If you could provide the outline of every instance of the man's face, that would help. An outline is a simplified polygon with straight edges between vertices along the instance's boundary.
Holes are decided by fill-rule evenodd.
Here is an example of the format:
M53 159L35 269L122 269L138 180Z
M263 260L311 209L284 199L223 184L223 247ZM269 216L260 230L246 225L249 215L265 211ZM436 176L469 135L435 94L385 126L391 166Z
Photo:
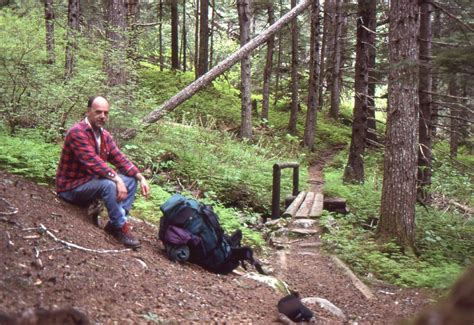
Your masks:
M97 97L93 102L90 108L89 107L86 115L90 123L92 128L96 131L103 127L108 120L109 108L109 104L105 98L101 97Z

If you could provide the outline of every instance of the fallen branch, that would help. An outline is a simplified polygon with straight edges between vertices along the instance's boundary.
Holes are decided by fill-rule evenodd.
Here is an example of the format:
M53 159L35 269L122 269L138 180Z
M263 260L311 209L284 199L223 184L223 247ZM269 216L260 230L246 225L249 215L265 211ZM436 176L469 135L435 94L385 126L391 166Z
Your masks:
M9 202L5 199L4 198L0 198L0 200L2 200L7 205L7 209L12 210L9 212L0 212L0 215L13 215L17 213L18 213L18 208L15 207Z
M118 250L112 249L113 250L99 249L92 249L83 247L63 240L58 238L51 232L42 224L40 224L39 227L40 228L40 232L45 233L55 241L64 245L68 248L73 248L81 250L88 252L99 253L99 254L118 253L130 251L132 250L130 249L122 249Z

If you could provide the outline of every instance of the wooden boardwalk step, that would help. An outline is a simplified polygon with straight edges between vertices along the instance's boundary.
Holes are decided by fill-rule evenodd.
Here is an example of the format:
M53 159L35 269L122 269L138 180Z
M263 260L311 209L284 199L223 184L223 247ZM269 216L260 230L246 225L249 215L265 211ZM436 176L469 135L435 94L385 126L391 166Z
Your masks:
M321 216L323 208L324 202L324 197L322 193L309 192L301 191L287 209L282 215L282 217L303 218L317 217Z
M297 218L307 218L313 205L315 194L314 192L307 192L303 202L302 203L296 213L294 217Z

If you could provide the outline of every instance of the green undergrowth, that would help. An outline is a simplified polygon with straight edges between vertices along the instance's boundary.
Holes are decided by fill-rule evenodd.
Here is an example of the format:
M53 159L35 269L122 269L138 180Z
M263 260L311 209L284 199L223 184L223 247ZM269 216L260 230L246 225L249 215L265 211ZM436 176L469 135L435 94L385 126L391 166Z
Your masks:
M45 143L38 139L38 132L20 132L17 137L9 137L5 132L0 130L0 168L12 173L21 175L32 180L42 183L52 184L56 173L57 165L59 161L59 157L60 149L58 145Z
M366 182L362 185L346 185L342 183L343 168L341 168L345 162L346 153L340 153L325 170L325 195L341 197L346 198L351 211L348 215L343 215L325 212L321 221L325 231L322 237L326 248L340 256L344 260L358 273L363 276L374 277L400 286L413 287L426 287L439 289L448 288L464 269L473 263L474 249L474 219L470 216L461 215L452 210L417 207L416 216L416 241L417 255L406 254L394 243L382 244L376 243L375 234L379 214L382 185L382 175L381 165L383 161L382 153L378 151L369 151L365 159ZM451 180L442 181L444 175L439 171L433 176L434 190L440 190L440 185L446 193L459 193L457 189L461 183L466 186L466 174L457 171L450 169Z
M145 132L141 134L131 143L123 147L126 152L143 166L145 170L159 178L159 172L166 172L173 175L175 181L192 190L197 189L203 193L204 197L221 202L228 206L237 207L241 209L250 208L258 213L269 214L271 202L273 164L282 161L296 161L297 157L288 157L280 152L275 153L270 149L255 143L243 141L236 141L227 133L205 129L197 126L184 125L170 122L164 122L151 127ZM292 180L290 171L282 173L281 193L291 193ZM307 172L305 168L300 168L300 175L301 184L307 180Z

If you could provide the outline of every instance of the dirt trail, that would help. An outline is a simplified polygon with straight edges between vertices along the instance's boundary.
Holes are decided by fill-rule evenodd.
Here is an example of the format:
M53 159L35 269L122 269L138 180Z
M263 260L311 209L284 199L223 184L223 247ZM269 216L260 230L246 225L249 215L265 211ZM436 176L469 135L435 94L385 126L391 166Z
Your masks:
M9 314L19 313L31 308L57 309L72 306L83 312L94 322L107 324L112 323L126 324L172 322L191 322L202 323L217 322L266 324L278 322L278 314L276 304L283 294L263 284L236 274L221 276L209 273L194 265L181 265L170 262L163 254L161 245L156 239L157 227L134 220L136 234L141 238L143 246L137 251L110 253L89 252L75 248L66 249L64 245L54 241L52 236L37 231L41 224L59 239L95 250L101 249L118 250L123 249L85 217L86 211L58 200L51 188L35 184L20 177L0 171L0 279L0 311ZM337 316L316 305L311 305L318 324L392 324L395 319L417 313L427 300L415 290L403 290L383 285L371 286L376 299L367 301L353 285L349 278L319 248L319 236L290 238L287 248L281 250L269 249L266 255L262 252L257 254L264 259L267 269L274 268L273 274L286 281L293 290L299 291L302 297L319 297L329 300L344 312L344 317ZM10 213L9 206L19 209L16 214Z

